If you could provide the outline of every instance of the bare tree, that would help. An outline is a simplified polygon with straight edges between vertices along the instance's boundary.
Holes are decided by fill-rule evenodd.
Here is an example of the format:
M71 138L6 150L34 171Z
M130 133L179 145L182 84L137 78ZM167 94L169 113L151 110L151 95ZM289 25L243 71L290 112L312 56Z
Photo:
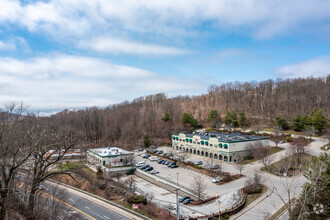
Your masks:
M179 161L185 163L183 162L187 162L185 161L190 158L190 154L185 152L186 153L181 153L177 155Z
M243 170L245 169L245 165L243 164L238 163L234 164L234 165L237 170L239 170L239 175L241 175Z
M200 199L204 198L206 189L206 184L204 180L201 176L196 176L193 181L192 186L191 185L193 193L197 195L198 199Z
M41 126L40 129L40 144L36 148L31 156L32 160L31 163L27 164L28 171L30 172L30 192L28 202L28 206L29 210L33 210L35 198L35 194L39 187L41 183L55 175L64 174L71 176L73 178L70 171L81 168L78 164L76 167L69 167L64 165L60 163L66 156L70 149L72 149L74 145L74 138L71 132L67 132L63 131L63 133L52 129L44 128L47 126Z
M131 193L132 192L134 194L135 194L136 188L136 181L134 177L130 176L125 182L128 186Z
M7 105L4 110L1 110L0 119L0 158L1 162L0 169L1 174L0 183L0 193L1 197L0 206L1 210L0 219L4 219L6 214L7 202L8 197L13 188L12 184L13 178L18 169L23 167L23 165L27 162L31 155L40 144L42 139L39 135L39 127L30 123L32 118L28 114L23 116L26 112L26 108L22 105L17 105L12 103Z
M134 155L126 155L124 156L123 157L123 166L130 165L132 165L134 162Z
M263 130L263 126L261 125L256 125L253 129L253 130L256 134L260 134L260 130L261 132Z
M315 130L314 126L310 125L311 126L306 126L304 130L304 133L308 136L309 136L311 140L312 138L312 137L316 132L316 128Z
M302 156L305 152L305 148L308 144L308 142L304 137L300 137L292 141L290 145L291 145L291 149L293 154L297 156L298 161L297 161L299 165L301 162Z
M258 141L258 142L248 145L247 148L248 149L251 151L254 158L261 161L266 169L268 170L268 166L270 165L274 158L274 155L269 155L269 147L265 146L263 143Z
M273 129L273 133L271 135L270 139L274 142L275 142L276 147L278 147L278 143L282 141L283 139L284 141L284 138L282 134L282 128L279 126L275 126Z
M251 191L255 191L261 188L262 188L262 184L263 180L262 177L259 172L255 171L253 176L248 178L245 183L245 189Z

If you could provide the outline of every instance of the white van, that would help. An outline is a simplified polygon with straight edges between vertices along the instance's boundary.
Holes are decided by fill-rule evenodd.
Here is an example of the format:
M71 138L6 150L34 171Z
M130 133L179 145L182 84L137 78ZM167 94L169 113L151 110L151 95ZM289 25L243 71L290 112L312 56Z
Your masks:
M141 161L136 164L134 165L137 167L139 167L145 164L145 161Z

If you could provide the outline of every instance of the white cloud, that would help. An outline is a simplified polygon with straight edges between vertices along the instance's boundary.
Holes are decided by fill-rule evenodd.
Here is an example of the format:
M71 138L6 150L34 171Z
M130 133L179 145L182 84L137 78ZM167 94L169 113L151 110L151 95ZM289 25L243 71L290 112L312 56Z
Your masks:
M188 50L181 49L173 47L169 47L151 44L140 43L124 40L105 37L98 37L100 38L95 38L87 41L87 40L80 41L78 44L78 47L81 48L92 50L103 53L113 54L117 54L121 53L125 54L148 55L158 55L165 56L180 55L185 54L189 52Z
M157 1L143 0L137 1L123 0L119 1L115 0L51 0L47 2L34 1L23 4L16 0L1 0L0 5L0 23L14 22L35 32L44 31L57 37L62 36L81 36L119 32L134 33L147 33L171 37L177 35L188 34L202 26L205 22L216 29L236 31L240 30L256 38L268 38L280 34L288 34L301 27L314 27L316 23L321 28L327 25L330 15L330 0L289 0L280 2L271 0L211 0L207 1L199 0L184 0L180 1L168 0Z
M3 50L14 50L16 49L16 45L12 42L10 42L0 41L0 51Z
M79 56L70 56L61 54L57 54L46 57L38 57L26 60L20 60L12 58L6 58L0 57L0 105L13 101L20 102L22 101L33 109L46 110L44 109L76 108L94 106L105 106L125 100L129 100L137 97L154 93L163 92L169 95L190 94L197 94L206 89L206 85L187 79L182 79L174 77L166 77L160 74L132 67L112 64L102 59Z
M320 57L294 64L280 67L273 72L278 76L286 78L307 77L311 76L315 77L319 77L326 76L330 73L330 56L323 56L325 57Z

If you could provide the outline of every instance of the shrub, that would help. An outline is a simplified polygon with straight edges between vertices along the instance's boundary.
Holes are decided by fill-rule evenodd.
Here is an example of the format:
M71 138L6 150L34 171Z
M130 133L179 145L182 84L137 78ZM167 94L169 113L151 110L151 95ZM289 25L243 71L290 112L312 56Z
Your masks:
M197 165L194 164L193 167L197 169L203 169L201 166Z
M270 136L270 134L265 132L261 135L266 136Z
M232 180L233 179L231 175L225 175L227 176L223 176L223 180L224 182L228 182Z
M243 160L250 160L254 159L253 155L250 155L243 157Z
M249 131L248 134L251 135L255 134L255 132L253 131Z
M131 204L138 204L143 203L145 206L147 203L147 199L144 197L140 195L136 195L138 196L132 196L127 199L127 202Z
M225 219L229 219L229 216L227 214L223 216Z
M288 136L285 138L287 142L292 142L293 141L293 137L289 136Z

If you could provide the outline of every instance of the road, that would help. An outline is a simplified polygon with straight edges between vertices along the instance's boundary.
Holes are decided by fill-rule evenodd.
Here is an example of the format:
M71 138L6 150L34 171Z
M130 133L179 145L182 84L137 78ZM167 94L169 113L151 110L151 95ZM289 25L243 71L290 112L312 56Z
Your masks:
M44 199L45 203L53 204L51 201L57 201L61 206L61 212L57 213L57 219L77 219L110 220L127 220L131 219L142 220L142 219L117 207L116 207L85 194L63 186L48 181L43 184L44 190L37 192L39 199ZM17 188L22 191L27 191L29 187L24 185L24 182L17 182Z

